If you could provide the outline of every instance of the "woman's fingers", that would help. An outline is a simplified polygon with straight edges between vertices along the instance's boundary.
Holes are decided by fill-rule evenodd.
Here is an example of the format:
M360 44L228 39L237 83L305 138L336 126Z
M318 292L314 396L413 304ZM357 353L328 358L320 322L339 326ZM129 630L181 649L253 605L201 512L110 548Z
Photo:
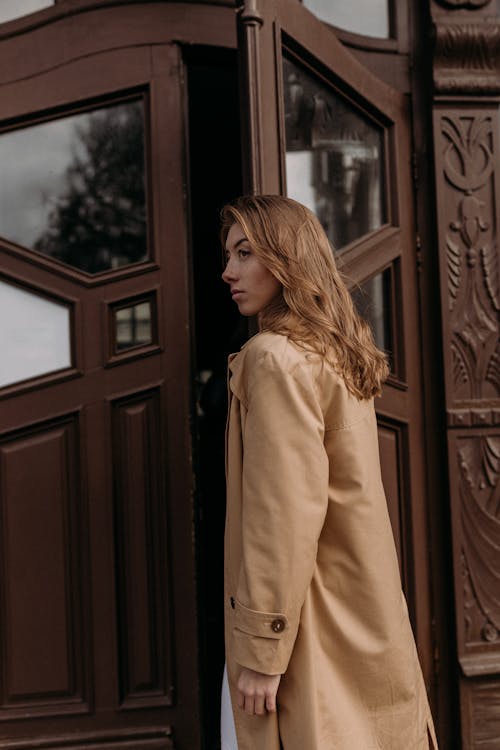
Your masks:
M275 712L276 710L276 692L271 692L266 695L265 706L266 710L269 712Z
M266 698L264 694L254 694L252 695L244 696L244 705L242 706L247 714L252 715L263 715L266 711L265 707L266 705Z
M237 706L250 715L263 715L267 712L276 712L276 695L280 681L281 675L266 675L243 668L240 674L237 685Z
M249 696L245 697L245 702L244 709L247 714L252 715L255 713L254 710L254 700L253 696Z
M263 691L254 695L254 713L257 715L262 715L265 713L266 697Z

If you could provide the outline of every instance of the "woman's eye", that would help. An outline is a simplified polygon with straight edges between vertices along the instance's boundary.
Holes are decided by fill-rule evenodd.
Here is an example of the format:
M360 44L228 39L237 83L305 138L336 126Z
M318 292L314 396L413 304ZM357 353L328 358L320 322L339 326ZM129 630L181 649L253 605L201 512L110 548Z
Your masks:
M244 258L250 255L250 251L249 250L241 249L237 252L239 252L239 256L240 258Z

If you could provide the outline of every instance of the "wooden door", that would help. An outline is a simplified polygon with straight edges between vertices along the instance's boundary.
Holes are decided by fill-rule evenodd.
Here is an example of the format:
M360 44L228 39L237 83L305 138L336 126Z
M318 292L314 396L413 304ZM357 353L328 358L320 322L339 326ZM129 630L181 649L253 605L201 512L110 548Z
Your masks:
M181 49L171 38L214 44L234 39L232 10L199 8L188 18L179 4L61 2L52 8L0 28L0 345L0 744L2 748L148 748L190 750L200 747L197 627L190 421L189 307L184 155L185 144Z
M411 159L408 102L404 96L375 77L346 50L329 28L294 0L248 0L240 5L239 26L246 153L247 190L255 192L287 194L311 207L320 218L334 246L336 258L348 280L358 306L372 324L378 344L390 354L391 374L377 405L382 469L404 587L428 687L433 677L426 497L423 447L422 396L416 280L417 264L412 206Z

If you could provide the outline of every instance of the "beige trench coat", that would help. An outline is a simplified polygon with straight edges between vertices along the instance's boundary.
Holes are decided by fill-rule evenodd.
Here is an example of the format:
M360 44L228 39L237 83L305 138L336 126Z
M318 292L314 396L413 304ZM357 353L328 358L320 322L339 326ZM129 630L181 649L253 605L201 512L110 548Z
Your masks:
M348 392L342 379L315 355L304 352L283 336L267 332L255 335L229 362L229 406L226 460L228 498L225 543L225 620L227 665L239 750L280 750L280 738L284 750L424 750L437 747L425 690L401 585L397 560L380 473L377 432L373 401L359 401ZM278 693L278 713L249 717L235 704L235 686L241 665L267 674L283 674Z

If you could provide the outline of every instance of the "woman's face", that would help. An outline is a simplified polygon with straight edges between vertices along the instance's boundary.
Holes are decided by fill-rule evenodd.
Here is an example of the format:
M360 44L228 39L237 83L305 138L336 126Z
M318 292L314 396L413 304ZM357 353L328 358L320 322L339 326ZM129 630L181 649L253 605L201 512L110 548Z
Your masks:
M250 245L242 228L238 223L234 223L229 230L226 242L226 258L227 264L221 278L230 286L232 297L238 306L240 313L246 316L256 315L267 307L271 301L281 293L281 284L256 256Z

